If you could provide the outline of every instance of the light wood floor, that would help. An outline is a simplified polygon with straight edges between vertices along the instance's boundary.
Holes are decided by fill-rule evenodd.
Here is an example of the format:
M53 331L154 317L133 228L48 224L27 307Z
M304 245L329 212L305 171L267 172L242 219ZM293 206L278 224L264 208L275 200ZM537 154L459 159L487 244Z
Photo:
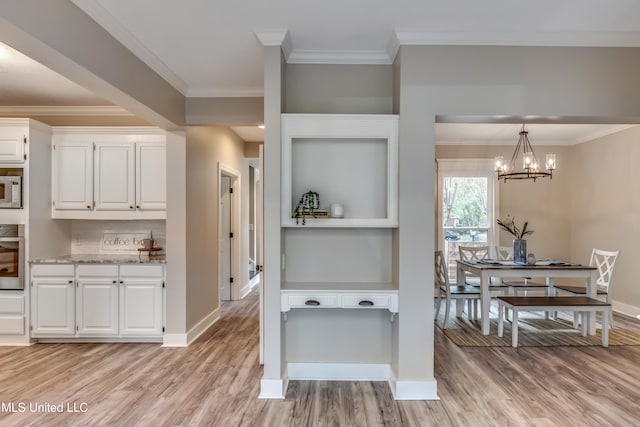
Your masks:
M383 382L291 382L286 400L257 400L262 370L258 362L257 293L253 293L243 301L224 304L222 319L204 336L187 348L163 348L156 344L40 344L29 347L0 347L0 400L3 404L14 403L16 411L24 403L26 412L0 413L0 426L87 426L102 425L127 426L500 426L640 426L640 346L525 348L474 347L458 348L436 328L436 376L440 401L414 402L397 402L392 399L388 385ZM61 404L87 412L30 412L29 404ZM640 321L616 316L618 324L640 330Z

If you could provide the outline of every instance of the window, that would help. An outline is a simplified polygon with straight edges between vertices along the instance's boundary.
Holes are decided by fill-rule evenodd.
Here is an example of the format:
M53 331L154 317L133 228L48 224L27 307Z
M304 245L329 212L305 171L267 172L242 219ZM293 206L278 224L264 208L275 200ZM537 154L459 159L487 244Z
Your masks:
M492 254L496 239L495 217L497 204L495 188L496 181L492 168L492 160L482 159L438 159L437 217L438 223L437 231L438 237L437 248L442 250L448 265L450 278L455 282L456 268L456 262L459 258L458 245L475 246L488 246Z

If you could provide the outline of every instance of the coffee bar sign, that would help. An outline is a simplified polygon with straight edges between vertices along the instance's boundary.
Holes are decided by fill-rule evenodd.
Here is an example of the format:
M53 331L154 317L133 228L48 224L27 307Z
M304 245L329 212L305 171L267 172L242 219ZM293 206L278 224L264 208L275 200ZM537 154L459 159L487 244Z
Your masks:
M151 237L151 231L133 232L111 231L104 231L102 237L100 248L100 253L111 254L137 254L137 249L144 246L143 245L142 239L147 239Z

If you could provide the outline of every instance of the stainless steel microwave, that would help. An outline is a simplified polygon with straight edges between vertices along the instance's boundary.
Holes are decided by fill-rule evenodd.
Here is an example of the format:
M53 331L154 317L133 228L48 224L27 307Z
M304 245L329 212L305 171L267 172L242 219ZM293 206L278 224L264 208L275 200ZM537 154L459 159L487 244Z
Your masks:
M22 176L0 176L0 208L22 208Z

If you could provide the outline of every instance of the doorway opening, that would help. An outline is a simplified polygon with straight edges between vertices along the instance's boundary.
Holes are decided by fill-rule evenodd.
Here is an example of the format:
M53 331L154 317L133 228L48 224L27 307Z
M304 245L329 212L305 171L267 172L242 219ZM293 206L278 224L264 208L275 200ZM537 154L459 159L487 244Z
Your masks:
M240 285L242 281L242 275L240 271L240 234L237 228L240 223L239 219L240 211L240 173L229 166L219 163L218 172L218 193L219 197L218 210L218 265L219 301L227 301L240 299Z

